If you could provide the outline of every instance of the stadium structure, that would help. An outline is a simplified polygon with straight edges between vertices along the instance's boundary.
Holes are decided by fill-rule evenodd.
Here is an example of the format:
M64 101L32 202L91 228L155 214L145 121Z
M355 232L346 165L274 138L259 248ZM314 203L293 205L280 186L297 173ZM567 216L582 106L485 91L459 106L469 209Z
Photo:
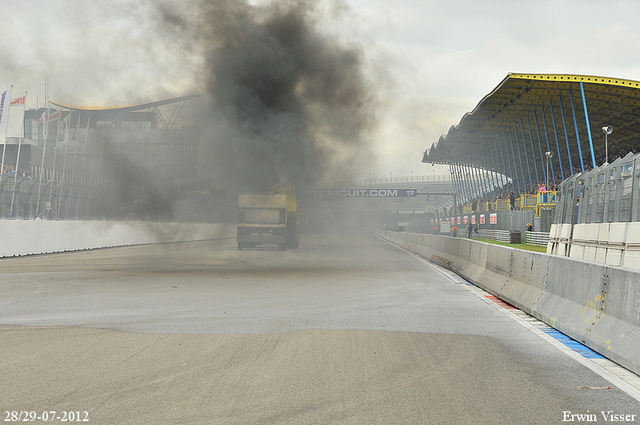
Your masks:
M196 190L196 183L200 135L197 126L183 124L178 120L185 103L198 96L184 96L149 103L120 107L81 107L52 102L49 108L24 110L23 137L9 137L2 147L3 168L0 198L0 215L5 218L32 219L41 216L47 219L131 219L187 221L211 218L202 216L202 209L194 207L199 203L211 203L200 198Z
M640 82L622 79L579 75L555 74L524 74L510 73L497 87L481 100L474 110L464 115L458 125L454 126L424 153L423 162L449 164L455 173L473 173L475 169L495 171L501 179L499 192L510 191L525 193L535 189L538 184L557 185L575 173L582 173L640 150ZM459 181L461 191L470 196L473 188L462 186L465 182ZM489 173L483 180L495 180L497 176Z
M447 220L453 224L465 224L465 220L482 221L482 227L491 228L484 215L504 215L497 220L512 230L525 230L526 223L537 219L536 229L548 232L553 222L580 223L599 223L640 220L640 167L637 154L640 150L640 82L617 78L564 74L532 74L510 73L445 135L424 152L422 162L427 163L449 164L453 186L465 206L447 215ZM514 220L515 211L529 211L518 220Z

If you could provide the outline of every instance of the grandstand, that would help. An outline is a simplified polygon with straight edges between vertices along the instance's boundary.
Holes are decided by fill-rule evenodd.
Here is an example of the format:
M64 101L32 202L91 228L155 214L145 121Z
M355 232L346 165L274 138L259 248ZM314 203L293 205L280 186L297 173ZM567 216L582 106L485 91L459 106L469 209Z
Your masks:
M640 132L640 82L628 80L592 76L556 74L509 74L493 91L483 98L473 111L465 114L458 125L453 127L424 153L423 162L448 164L460 170L491 170L512 180L502 189L524 194L535 189L538 184L557 185L573 174L587 171L603 164L608 157L610 162L631 152L638 153L640 147L637 136ZM606 140L602 129L612 125L613 132ZM495 176L484 178L486 185L488 180L496 180Z
M194 203L194 197L200 136L197 127L176 125L180 112L185 103L197 96L185 96L144 104L112 108L71 106L53 102L50 108L26 110L24 114L24 137L7 138L7 145L2 145L3 168L0 189L0 216L7 218L31 219L41 214L45 219L109 219L196 220L195 209L188 207Z
M554 220L556 202L567 202L566 194L578 204L582 201L591 203L579 213L564 203L557 219L566 222L581 220L638 220L638 194L631 180L624 179L638 174L634 155L640 151L640 81L584 75L556 74L526 74L510 73L464 117L424 153L423 162L450 165L455 190L466 204L461 210L453 212L448 219L464 222L464 217L479 219L477 215L493 211L501 225L492 226L484 221L482 227L487 229L502 227L525 231L523 223L531 218L536 223L536 230L548 232ZM621 185L610 183L609 189L594 187L605 182L622 181ZM604 203L605 192L611 200ZM527 218L513 219L528 213ZM585 187L592 196L586 197Z

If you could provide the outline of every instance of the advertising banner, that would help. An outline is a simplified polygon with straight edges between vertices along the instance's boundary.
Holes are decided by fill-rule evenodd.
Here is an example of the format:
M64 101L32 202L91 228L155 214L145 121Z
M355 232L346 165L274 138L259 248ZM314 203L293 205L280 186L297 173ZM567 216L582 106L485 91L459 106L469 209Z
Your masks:
M7 90L3 91L0 91L0 127L6 127L7 125L8 116L10 104L11 90Z

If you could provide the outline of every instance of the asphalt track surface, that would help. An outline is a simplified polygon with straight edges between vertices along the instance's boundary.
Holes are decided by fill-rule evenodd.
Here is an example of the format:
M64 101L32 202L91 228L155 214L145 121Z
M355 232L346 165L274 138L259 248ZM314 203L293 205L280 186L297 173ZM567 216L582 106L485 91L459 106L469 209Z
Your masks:
M298 250L237 250L233 239L117 248L0 260L0 419L12 421L10 412L77 412L91 424L563 424L568 412L605 423L602 410L640 421L640 401L520 322L510 310L501 307L461 280L452 278L436 267L371 235L303 235Z

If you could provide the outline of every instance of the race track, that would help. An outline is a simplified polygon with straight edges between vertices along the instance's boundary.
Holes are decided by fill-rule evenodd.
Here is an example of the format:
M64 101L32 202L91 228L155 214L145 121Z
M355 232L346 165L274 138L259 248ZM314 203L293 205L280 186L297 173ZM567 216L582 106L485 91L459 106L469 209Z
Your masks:
M596 415L598 422L605 422L602 411L640 419L640 401L617 382L561 348L519 315L465 282L371 235L302 235L299 250L237 250L235 239L129 247L4 259L0 260L0 406L5 419L11 420L11 412L36 412L42 424L42 411L78 412L92 424L287 424L292 423L393 424L556 424L570 415Z

